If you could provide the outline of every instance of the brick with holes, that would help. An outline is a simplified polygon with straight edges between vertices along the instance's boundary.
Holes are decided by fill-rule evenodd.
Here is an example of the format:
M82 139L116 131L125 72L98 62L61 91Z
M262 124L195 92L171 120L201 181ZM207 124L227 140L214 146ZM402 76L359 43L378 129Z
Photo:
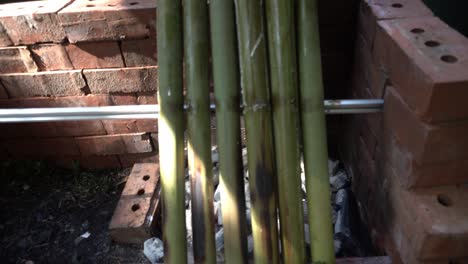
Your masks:
M424 4L422 0L400 0L395 2L386 0L364 0L359 4L358 19L358 32L363 36L371 48L373 45L376 32L377 21L384 20L397 19L415 17L429 17L433 15L430 9Z
M468 39L436 17L425 17L423 18L412 18L380 21L374 45L374 57L385 66L391 80L398 92L418 117L427 122L434 123L468 118L468 109L465 104L468 97Z
M57 12L67 5L72 0L57 0L53 1L31 1L1 5L0 10L0 23L3 27L0 31L0 45L19 45L52 42L59 43L65 40L66 36L65 32L58 21Z
M112 1L108 0L98 1L76 0L58 13L61 24L65 30L68 38L71 43L90 41L114 40L133 39L139 39L156 36L156 7L157 1L149 0L130 0Z
M430 261L435 260L464 258L468 257L468 253L465 248L468 243L468 205L466 202L468 198L468 187L464 185L428 188L424 188L408 191L402 189L397 181L399 178L391 169L389 173L391 181L388 185L388 206L380 209L382 214L382 218L386 223L397 249L400 253L403 260L415 259L419 261Z
M110 234L113 240L117 242L124 243L141 244L147 239L151 237L156 231L156 225L160 216L161 211L160 196L159 171L159 164L155 163L139 163L134 165L113 215L109 226Z

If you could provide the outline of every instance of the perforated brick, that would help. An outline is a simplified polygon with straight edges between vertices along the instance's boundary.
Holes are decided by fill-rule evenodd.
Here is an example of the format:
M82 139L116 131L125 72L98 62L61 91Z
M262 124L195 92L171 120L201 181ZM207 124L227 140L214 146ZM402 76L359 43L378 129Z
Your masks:
M134 165L113 215L109 227L110 234L113 240L122 243L129 243L142 244L146 239L150 238L155 231L158 217L160 214L160 206L159 166L157 163L142 163Z
M426 17L424 18L414 18L380 21L374 48L374 55L387 69L389 76L395 88L416 115L425 121L433 123L464 119L468 117L468 109L465 104L468 97L468 39L435 17Z

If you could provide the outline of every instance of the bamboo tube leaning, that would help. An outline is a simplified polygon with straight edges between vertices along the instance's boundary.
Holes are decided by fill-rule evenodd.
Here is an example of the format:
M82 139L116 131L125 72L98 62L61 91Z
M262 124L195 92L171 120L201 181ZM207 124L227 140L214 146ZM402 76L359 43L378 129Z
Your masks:
M274 131L276 163L278 182L278 195L281 230L281 236L283 263L305 263L306 259L305 248L303 214L300 166L299 162L300 158L299 139L300 123L298 107L298 92L296 62L294 1L286 0L266 0L266 11L268 31L268 42L270 65L270 73Z
M187 129L188 143L188 159L191 182L193 245L194 262L212 264L216 263L216 255L214 233L213 190L213 179L211 155L210 99L209 94L209 39L208 6L206 0L183 0L184 41L185 61L185 73L187 92L187 117L188 125Z
M266 29L264 23L263 0L235 0L238 31L238 38L241 80L241 84L243 91L244 115L247 137L247 150L252 216L252 227L254 251L254 263L279 263L277 219L275 165L270 101L268 71L268 64L266 40Z
M240 123L239 105L240 101L240 90L235 17L233 0L217 0L210 2L211 35L213 68L214 88L216 108L216 127L219 161L220 184L222 189L221 200L224 235L224 250L226 263L248 263L246 232L246 213L241 150Z
M321 64L317 7L317 0L298 0L298 45L300 81L301 110L302 120L306 185L311 248L312 263L324 263L331 264L335 263L333 239L331 208L331 197L329 184L327 143L325 118L323 100L323 90Z
M158 76L159 80L158 99L160 106L159 131L159 151L165 155L160 155L160 171L162 188L163 210L163 221L162 225L165 256L165 263L183 264L187 262L186 245L185 215L184 152L184 129L182 61L183 57L182 30L182 10L180 1L164 0L159 0L157 11L157 26L158 36L157 40L158 58Z

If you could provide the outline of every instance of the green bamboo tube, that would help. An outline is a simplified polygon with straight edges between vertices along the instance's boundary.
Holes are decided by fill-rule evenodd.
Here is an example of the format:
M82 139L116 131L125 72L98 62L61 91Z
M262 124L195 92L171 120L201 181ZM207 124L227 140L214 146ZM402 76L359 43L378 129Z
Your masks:
M266 40L266 31L264 23L263 0L235 0L236 8L241 78L241 83L243 91L244 115L247 137L247 149L252 215L252 227L254 250L254 263L279 263L278 242L278 234L276 212L276 180L275 176L273 139L268 74L268 64Z
M159 69L158 67L159 86L158 99L160 107L159 126L159 151L165 155L160 155L160 171L162 188L163 208L163 236L165 256L165 263L181 264L187 262L186 248L185 211L184 154L184 129L182 61L183 57L182 34L182 11L180 1L164 0L159 0L157 11L157 29L158 33L157 44Z
M309 226L310 230L311 254L313 263L322 263L331 264L335 262L333 239L331 208L331 197L329 184L326 127L323 100L323 89L318 25L317 0L298 0L298 37L301 107L302 125L303 129L304 159L306 182Z
M211 153L210 103L209 90L209 39L208 6L206 0L183 0L185 68L185 72L187 92L187 101L188 109L187 113L188 157L191 180L192 214L193 240L194 263L216 263L216 256L214 232L213 193L213 179Z
M246 232L245 202L241 150L239 105L240 101L240 90L236 32L234 5L233 0L217 0L210 3L211 36L213 67L214 89L216 106L217 140L219 155L219 163L220 183L222 190L221 199L224 235L224 250L226 263L248 263Z
M270 64L271 92L272 99L276 165L278 181L278 195L281 230L282 253L284 263L306 263L305 250L303 213L300 171L300 156L298 132L300 128L298 105L298 90L296 64L295 25L294 2L289 0L266 0L266 11L268 31L268 41Z

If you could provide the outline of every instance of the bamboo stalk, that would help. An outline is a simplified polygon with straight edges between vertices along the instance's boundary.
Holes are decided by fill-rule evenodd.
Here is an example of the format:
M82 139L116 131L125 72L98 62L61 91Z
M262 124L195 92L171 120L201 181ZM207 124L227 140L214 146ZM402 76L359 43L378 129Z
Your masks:
M298 0L298 37L301 105L304 152L304 161L306 181L309 226L310 230L311 254L313 263L324 263L331 264L335 263L333 239L330 193L328 169L328 159L326 129L323 100L323 89L318 25L317 0Z
M165 263L181 264L187 262L186 245L185 216L184 151L183 79L182 70L182 58L183 54L182 37L182 13L180 1L164 0L158 0L157 23L158 39L157 37L159 90L158 94L160 106L159 131L159 151L165 155L160 155L160 170L162 187L163 209L163 236L165 256Z
M213 194L213 179L211 155L210 101L209 94L209 40L208 7L206 0L183 0L185 68L186 84L187 89L188 157L191 180L193 244L194 259L195 263L216 263L216 257L214 233Z
M298 105L298 92L296 63L295 28L294 2L289 0L266 0L266 9L268 32L268 41L270 64L271 92L272 100L275 148L277 173L278 181L278 196L281 228L283 263L306 263L305 252L304 230L302 197L300 171L300 156L298 132L300 128Z
M263 4L263 0L235 0L238 31L238 38L241 78L241 83L243 91L244 115L247 137L247 149L252 215L252 228L254 247L254 263L279 263L278 242L278 234L276 214L276 180L275 176L273 139L269 87L268 64Z
M226 263L248 263L246 232L245 202L241 150L239 105L240 99L240 86L239 79L234 6L233 0L217 0L210 3L211 34L214 84L214 90L216 103L217 139L219 154L220 183L222 188L221 197L224 237L224 250Z

